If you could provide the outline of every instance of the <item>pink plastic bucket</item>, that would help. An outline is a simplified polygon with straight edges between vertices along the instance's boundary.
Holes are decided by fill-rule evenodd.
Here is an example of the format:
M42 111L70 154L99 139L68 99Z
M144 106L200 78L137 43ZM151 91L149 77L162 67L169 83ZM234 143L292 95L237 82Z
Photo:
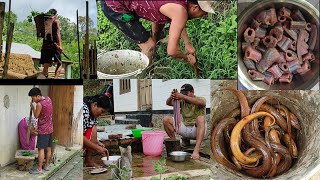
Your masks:
M163 153L162 152L164 137L164 132L162 131L143 131L145 132L141 132L142 136L143 153L148 156L159 156Z

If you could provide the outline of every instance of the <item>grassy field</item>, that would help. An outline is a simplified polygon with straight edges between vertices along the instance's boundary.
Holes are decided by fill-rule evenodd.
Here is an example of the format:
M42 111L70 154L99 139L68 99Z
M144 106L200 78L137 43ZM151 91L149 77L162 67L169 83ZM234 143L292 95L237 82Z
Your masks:
M206 18L190 20L187 24L187 29L189 37L193 45L196 49L198 64L200 71L200 77L208 79L236 79L237 75L237 27L237 4L235 0L228 3L224 2L217 7L217 13ZM157 47L157 51L154 58L154 64L142 78L165 79L185 79L196 78L191 65L173 59L166 54L166 44L164 42ZM98 10L98 29L99 33L98 48L107 51L123 49L139 50L138 46L124 39L122 34L104 15L99 5ZM144 26L149 30L151 30L151 23L144 20L142 20ZM182 39L181 41L181 46L184 51Z

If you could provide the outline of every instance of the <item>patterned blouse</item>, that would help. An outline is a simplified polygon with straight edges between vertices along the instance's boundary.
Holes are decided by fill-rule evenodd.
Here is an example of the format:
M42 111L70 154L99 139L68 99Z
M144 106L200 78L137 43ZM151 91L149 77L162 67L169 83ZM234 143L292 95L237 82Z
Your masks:
M85 134L87 130L91 128L95 125L96 125L97 121L96 123L96 118L94 118L90 116L90 112L89 108L87 104L83 103L83 134Z

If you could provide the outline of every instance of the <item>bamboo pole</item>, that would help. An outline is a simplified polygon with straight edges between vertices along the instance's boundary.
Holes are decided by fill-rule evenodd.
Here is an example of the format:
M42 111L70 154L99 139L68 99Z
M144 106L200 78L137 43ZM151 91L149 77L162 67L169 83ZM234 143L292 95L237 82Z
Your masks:
M2 36L4 24L5 8L5 2L0 2L0 63L2 60L2 47L3 43Z
M83 79L83 74L82 69L81 58L80 43L79 27L79 20L78 9L77 11L77 34L78 48L78 58L80 69L80 79Z
M4 70L3 73L3 79L7 79L8 69L8 67L10 55L11 46L13 34L14 27L14 23L10 23L8 29L6 44L6 48L5 59L3 70Z
M90 75L89 62L89 5L87 0L86 2L86 29L85 44L86 53L85 56L86 54L85 60L86 58L86 77L88 80Z
M96 41L94 41L94 60L93 64L94 68L93 67L94 71L93 73L96 77L97 73L97 50Z
M82 51L83 56L82 60L82 64L83 70L82 68L83 74L83 78L86 79L86 58L85 60L86 56L86 47L85 49L86 46L84 42L82 49L83 47L83 53Z
M9 9L7 25L7 32L6 47L6 51L4 65L3 69L4 69L3 73L3 77L1 78L6 79L7 79L8 66L9 62L10 53L11 47L12 36L13 34L14 24L10 22L11 16L11 0L9 0ZM2 37L2 34L1 35Z

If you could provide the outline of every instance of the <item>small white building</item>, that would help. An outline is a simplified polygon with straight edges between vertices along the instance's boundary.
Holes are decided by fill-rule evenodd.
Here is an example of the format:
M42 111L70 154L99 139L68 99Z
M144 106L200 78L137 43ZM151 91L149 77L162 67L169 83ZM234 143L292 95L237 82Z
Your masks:
M34 87L30 85L16 86L18 85L11 85L9 86L0 86L0 160L0 167L2 167L12 163L15 161L15 153L20 145L18 131L18 125L21 119L25 117L29 117L31 99L28 95L29 90ZM59 140L58 144L66 146L70 146L73 144L82 144L82 118L83 86L73 86L38 86L41 90L43 96L48 96L52 99L54 111L53 116L54 131L54 136Z

